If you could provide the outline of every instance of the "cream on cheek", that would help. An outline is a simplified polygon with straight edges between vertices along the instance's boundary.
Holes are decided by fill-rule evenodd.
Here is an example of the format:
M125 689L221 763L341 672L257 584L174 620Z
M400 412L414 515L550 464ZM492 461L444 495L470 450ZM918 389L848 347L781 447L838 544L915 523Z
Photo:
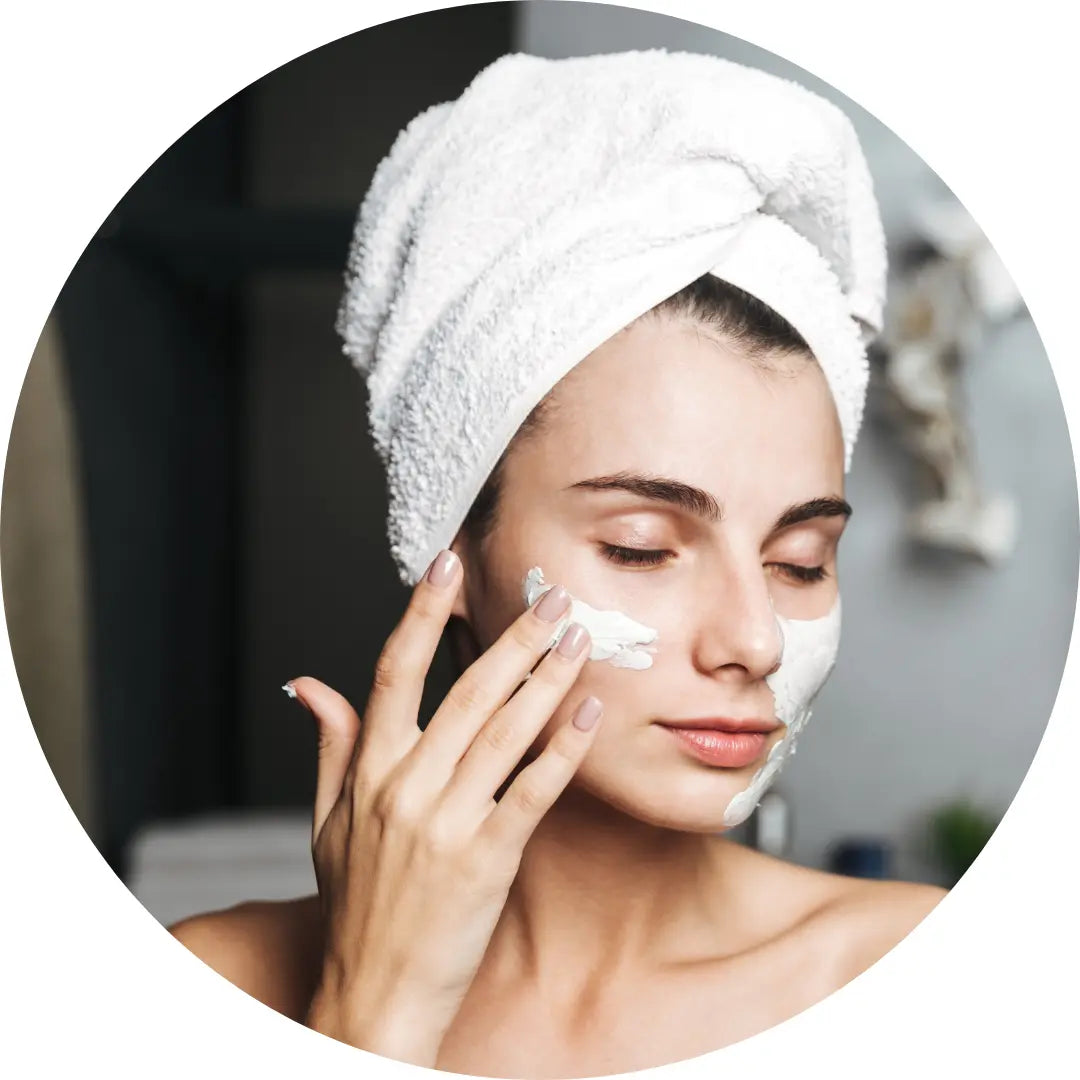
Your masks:
M835 665L839 646L841 623L841 603L839 594L826 616L811 620L790 619L774 612L782 640L781 665L765 680L774 695L774 715L785 727L784 736L771 749L763 765L754 773L746 787L729 801L723 817L724 828L734 827L747 819L796 747L797 738L811 717L811 705ZM590 660L605 660L619 667L641 670L650 667L659 632L615 610L599 610L573 596L570 610L557 625L548 646L555 645L572 622L579 622L589 630L592 641ZM541 567L533 567L526 575L521 589L527 607L553 586L545 584Z
M783 644L781 666L765 679L773 693L775 717L786 726L783 738L774 745L762 766L755 772L746 788L733 797L726 808L723 821L725 827L734 827L749 817L789 756L794 753L797 739L811 716L810 706L834 667L838 651L841 625L841 601L838 595L830 611L823 617L811 620L794 620L776 614Z
M619 611L598 609L571 595L571 609L557 625L549 644L554 646L571 623L579 623L588 630L591 639L590 660L606 660L615 666L637 670L642 670L651 666L658 631L634 620ZM522 591L525 604L529 607L552 586L545 584L541 568L537 566L529 570L523 582Z

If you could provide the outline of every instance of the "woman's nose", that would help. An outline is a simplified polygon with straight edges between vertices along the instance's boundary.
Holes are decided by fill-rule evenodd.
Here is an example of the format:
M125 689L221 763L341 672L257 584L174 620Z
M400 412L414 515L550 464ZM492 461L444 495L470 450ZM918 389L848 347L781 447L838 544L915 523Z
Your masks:
M707 674L730 671L751 680L764 678L779 669L783 652L783 632L773 607L765 575L758 564L753 570L730 575L704 593L698 615L694 645L695 664Z

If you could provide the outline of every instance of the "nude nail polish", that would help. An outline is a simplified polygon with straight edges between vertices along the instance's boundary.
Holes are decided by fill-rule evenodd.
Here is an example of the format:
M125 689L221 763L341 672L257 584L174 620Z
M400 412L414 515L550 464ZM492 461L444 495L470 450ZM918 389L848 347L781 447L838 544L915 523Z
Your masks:
M574 659L579 655L588 640L588 633L582 625L575 623L570 625L562 636L557 647L557 652L567 659Z
M566 589L560 585L555 585L542 596L534 609L537 617L546 622L554 622L569 608L570 598Z
M573 724L581 730L585 731L591 729L599 718L603 710L601 701L593 696L589 696L580 704L573 717Z

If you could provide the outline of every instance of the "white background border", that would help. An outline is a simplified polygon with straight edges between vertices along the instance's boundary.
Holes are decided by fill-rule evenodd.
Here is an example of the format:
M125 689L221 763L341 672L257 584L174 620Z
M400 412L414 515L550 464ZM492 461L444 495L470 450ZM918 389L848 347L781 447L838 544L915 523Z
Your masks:
M180 5L100 0L93 3L24 2L8 10L3 38L3 221L0 419L6 440L29 357L56 295L90 236L130 185L180 135L223 100L281 63L363 26L448 4L391 2L248 3L196 0ZM898 3L657 1L635 5L704 23L778 53L830 82L894 129L945 179L991 239L1027 301L1055 370L1070 422L1076 414L1077 198L1075 54L1067 5L1045 0L1002 6L910 0ZM221 1074L234 1067L264 1076L310 1076L321 1069L363 1069L367 1076L404 1075L407 1067L342 1046L281 1018L217 977L168 936L112 875L77 823L46 764L28 719L3 626L0 662L5 718L0 727L0 825L7 878L4 883L0 1067L11 1076L55 1075L84 1067L114 1076ZM804 1074L843 1077L1014 1073L1060 1075L1074 1053L1078 936L1069 771L1079 762L1077 659L1073 649L1051 722L1026 782L985 852L945 902L896 950L840 992L794 1019L734 1047L655 1072L702 1077L749 1068L771 1077L787 1066ZM1024 671L1005 669L1002 679L1024 679Z

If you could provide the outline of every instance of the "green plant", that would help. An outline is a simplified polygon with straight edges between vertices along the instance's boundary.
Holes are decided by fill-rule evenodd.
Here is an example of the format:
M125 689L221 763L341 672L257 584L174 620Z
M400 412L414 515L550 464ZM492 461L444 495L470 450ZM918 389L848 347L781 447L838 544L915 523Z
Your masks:
M955 883L967 871L987 842L999 823L999 819L978 806L968 797L945 804L930 816L930 842L933 853Z

